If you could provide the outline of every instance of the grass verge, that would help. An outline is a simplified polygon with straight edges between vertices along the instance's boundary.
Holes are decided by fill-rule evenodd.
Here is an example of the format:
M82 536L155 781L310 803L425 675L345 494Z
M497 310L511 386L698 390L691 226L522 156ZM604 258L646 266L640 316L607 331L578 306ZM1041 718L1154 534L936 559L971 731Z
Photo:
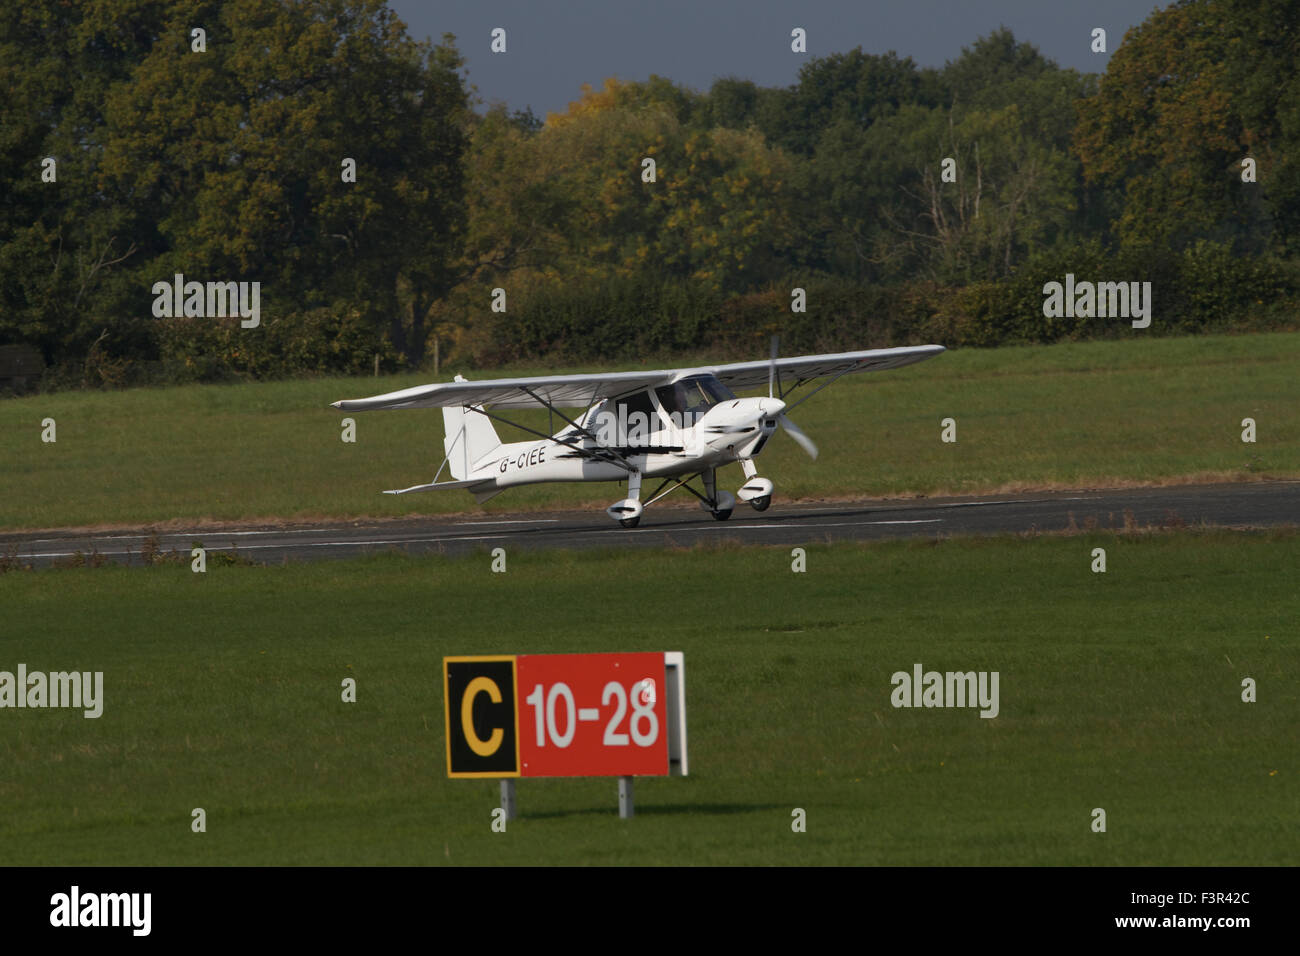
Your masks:
M0 670L103 670L105 703L99 720L64 710L0 709L0 864L963 864L1288 865L1296 863L1300 688L1295 626L1300 608L1300 540L1295 533L1177 532L895 542L808 548L808 572L796 575L783 548L510 554L507 574L490 573L488 555L452 560L395 556L285 567L108 567L5 574ZM618 821L613 779L520 781L521 820L492 834L495 782L446 780L440 667L444 654L685 650L692 776L638 781L638 818ZM919 663L926 669L1000 672L1000 716L984 720L973 710L893 709L890 676ZM341 680L357 679L357 703L341 703ZM206 809L207 833L190 832L192 808ZM1107 573L1090 572L1095 547L1107 549ZM1258 682L1258 703L1241 701L1243 678ZM793 809L807 811L807 833L791 833ZM1107 810L1107 833L1089 828L1097 807Z

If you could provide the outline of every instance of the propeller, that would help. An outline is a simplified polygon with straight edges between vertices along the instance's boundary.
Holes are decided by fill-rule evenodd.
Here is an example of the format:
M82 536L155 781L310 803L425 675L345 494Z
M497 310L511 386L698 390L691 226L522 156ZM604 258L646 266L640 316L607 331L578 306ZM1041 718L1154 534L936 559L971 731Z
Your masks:
M778 416L779 422L786 430L794 441L815 461L818 456L818 449L814 442L787 416L783 413ZM779 339L778 335L772 335L771 340L770 362L769 371L769 398L780 397L783 401L783 393L779 388L779 377L776 364L778 355ZM774 391L780 392L774 396Z
M778 420L792 438L804 449L811 459L816 460L818 456L818 449L814 442L789 418L781 413Z
M769 374L769 398L778 397L774 395L774 387L777 382L777 372L776 363L778 355L779 337L774 334L771 338L771 344Z

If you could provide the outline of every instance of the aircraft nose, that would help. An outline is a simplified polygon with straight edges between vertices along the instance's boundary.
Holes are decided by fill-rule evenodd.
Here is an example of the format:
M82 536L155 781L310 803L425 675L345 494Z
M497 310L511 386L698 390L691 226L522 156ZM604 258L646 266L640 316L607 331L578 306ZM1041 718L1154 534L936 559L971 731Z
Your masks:
M763 398L759 400L759 409L762 414L767 417L775 417L780 415L788 405L780 399L772 398Z

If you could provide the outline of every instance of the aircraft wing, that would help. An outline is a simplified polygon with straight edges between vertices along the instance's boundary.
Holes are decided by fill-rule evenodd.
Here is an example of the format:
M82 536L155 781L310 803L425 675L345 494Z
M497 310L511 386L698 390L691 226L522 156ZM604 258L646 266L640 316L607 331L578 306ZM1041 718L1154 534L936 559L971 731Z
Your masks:
M332 406L347 411L408 408L453 407L468 405L490 405L501 408L586 408L598 401L671 381L677 370L656 370L652 371L546 376L459 382L425 385L362 399L335 402Z
M938 345L919 346L780 358L776 359L776 368L783 382L802 381L840 373L884 370L896 368L931 358L945 351L945 347ZM742 389L766 386L769 379L770 359L714 367L712 371L721 382L733 389Z
M546 376L455 382L425 385L365 398L335 402L332 406L347 411L489 405L501 408L586 408L601 400L668 383L687 368L663 370ZM776 359L776 367L783 381L810 379L845 372L876 371L895 368L930 358L946 350L940 345L908 347L781 358ZM771 361L762 360L701 369L715 374L728 387L741 389L766 385Z

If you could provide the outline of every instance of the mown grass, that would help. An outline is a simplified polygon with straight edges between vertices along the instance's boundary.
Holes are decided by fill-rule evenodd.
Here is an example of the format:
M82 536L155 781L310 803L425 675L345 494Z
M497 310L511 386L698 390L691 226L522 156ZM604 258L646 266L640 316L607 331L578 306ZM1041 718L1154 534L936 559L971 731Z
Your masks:
M106 704L98 721L65 711L0 709L0 864L883 864L1294 865L1300 855L1297 780L1300 750L1300 655L1300 539L1293 533L1182 532L809 545L807 573L793 574L786 549L728 548L668 553L511 553L506 574L491 574L487 554L455 560L393 556L301 566L211 568L204 576L174 565L10 573L0 577L6 620L0 635L0 670L104 670ZM615 650L685 650L692 776L638 781L636 820L617 820L614 780L521 780L521 818L500 835L490 830L496 783L446 779L440 668L446 654ZM928 670L998 670L1001 715L983 720L974 710L892 709L890 675L920 662ZM1107 573L1090 572L1092 548L1107 549ZM190 832L192 808L207 810L207 833ZM340 682L357 678L357 703L341 702ZM1258 703L1241 702L1243 678L1258 681ZM794 807L807 811L807 833L790 831ZM1105 834L1090 830L1096 807L1108 812Z
M797 409L792 417L820 444L821 458L812 464L785 435L778 435L759 459L760 472L776 481L778 496L803 498L984 491L1010 487L1081 486L1183 479L1300 475L1300 333L1099 342L951 352L915 367L845 378ZM419 384L430 376L416 374L381 378L327 379L230 386L200 386L101 393L63 393L0 401L0 528L27 528L182 520L394 515L482 510L463 491L386 497L379 491L429 480L442 457L442 420L438 410L356 413L357 443L340 441L342 415L328 403ZM608 502L622 494L611 484L515 488L484 507L494 511ZM957 443L940 442L941 419L956 419ZM56 421L57 443L41 442L41 421L48 417ZM1242 418L1257 422L1258 442L1242 443ZM574 369L510 369L503 374L578 371ZM548 423L542 412L520 418L539 428ZM741 481L738 467L723 473L733 487Z

